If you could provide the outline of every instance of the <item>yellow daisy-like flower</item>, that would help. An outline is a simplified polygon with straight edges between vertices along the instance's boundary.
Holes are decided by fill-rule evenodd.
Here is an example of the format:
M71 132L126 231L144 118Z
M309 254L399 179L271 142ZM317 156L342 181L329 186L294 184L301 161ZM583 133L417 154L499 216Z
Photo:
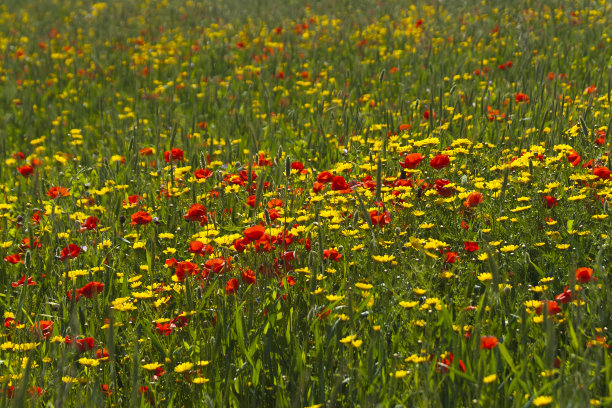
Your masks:
M539 396L533 400L533 405L538 407L543 406L545 406L550 404L553 402L553 398L550 396Z
M191 370L192 367L193 369L194 364L190 362L186 362L178 365L174 368L174 371L177 373L182 373Z
M417 301L402 301L398 304L402 307L406 309L408 309L413 308L419 304L419 302Z
M479 276L477 277L479 281L484 283L485 282L490 281L493 279L493 275L491 273L487 272L477 275Z
M356 339L356 335L350 335L345 337L340 340L339 341L344 344L349 344L355 340Z
M520 247L517 245L508 245L500 248L500 251L503 252L511 252L515 250Z
M391 261L395 260L395 256L393 255L384 255L380 256L376 255L373 255L372 258L376 261L380 263L390 262Z
M492 374L483 378L483 382L487 384L494 382L497 378L497 376L496 374Z
M196 377L198 378L195 378L191 381L195 384L204 384L210 381L209 380L209 379L201 377Z
M326 298L328 300L331 302L339 301L340 300L344 299L344 296L340 295L327 295Z
M77 361L81 364L85 366L91 367L95 367L99 365L100 364L99 360L95 359L83 358L81 358Z
M407 376L408 372L404 370L399 370L393 373L390 373L390 376L395 378L398 379L402 378L406 376Z
M156 362L152 363L150 363L142 366L142 368L148 371L154 371L158 369L158 368L162 366L160 363Z

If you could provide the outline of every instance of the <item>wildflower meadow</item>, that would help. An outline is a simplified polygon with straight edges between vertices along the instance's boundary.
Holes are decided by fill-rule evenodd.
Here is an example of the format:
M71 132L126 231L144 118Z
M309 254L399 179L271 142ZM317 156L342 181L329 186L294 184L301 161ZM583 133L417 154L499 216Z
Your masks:
M612 125L612 3L606 0L427 1L325 0L300 1L132 0L93 2L86 0L4 0L0 8L0 406L65 407L583 407L612 405L611 313L612 231L611 131Z

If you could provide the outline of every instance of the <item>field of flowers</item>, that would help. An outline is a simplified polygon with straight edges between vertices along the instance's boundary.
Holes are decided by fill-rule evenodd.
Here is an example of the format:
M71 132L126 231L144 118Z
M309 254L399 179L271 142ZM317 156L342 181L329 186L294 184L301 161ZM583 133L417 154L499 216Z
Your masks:
M612 136L612 3L606 0L439 1L301 1L132 0L98 3L82 0L7 0L0 7L0 406L187 406L329 407L344 406L469 407L611 406L612 362L610 352L612 245L610 153Z

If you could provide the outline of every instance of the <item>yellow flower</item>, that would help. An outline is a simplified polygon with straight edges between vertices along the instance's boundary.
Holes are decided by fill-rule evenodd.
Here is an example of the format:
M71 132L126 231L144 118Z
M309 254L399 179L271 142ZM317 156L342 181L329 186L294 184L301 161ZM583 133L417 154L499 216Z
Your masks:
M401 307L406 308L406 309L413 308L419 304L419 302L417 301L402 301L399 303Z
M494 382L497 378L497 376L496 374L492 374L483 378L483 382L487 384Z
M374 255L371 257L376 261L380 263L390 262L391 261L395 260L395 256L393 255L384 255L380 256Z
M500 251L503 252L511 252L515 250L520 247L517 245L508 245L500 248Z
M194 364L190 362L186 362L178 365L174 368L174 371L177 373L182 373L191 370L191 369L194 365Z
M478 275L478 277L477 277L479 281L484 283L493 279L493 275L490 273L486 272Z
M150 363L142 366L142 368L148 371L154 371L158 369L158 368L162 366L160 363L156 362L152 363Z
M341 300L345 297L344 296L338 295L327 295L326 298L331 302L333 302Z
M403 370L399 370L394 373L390 373L390 376L399 379L405 377L408 373L407 371Z
M201 377L197 377L192 380L192 382L195 384L204 384L210 381L209 380L209 379Z
M99 365L100 364L99 360L95 359L84 358L80 358L78 361L80 364L91 367L95 367Z
M548 405L552 403L553 402L553 398L550 396L539 396L533 400L533 405L537 407Z

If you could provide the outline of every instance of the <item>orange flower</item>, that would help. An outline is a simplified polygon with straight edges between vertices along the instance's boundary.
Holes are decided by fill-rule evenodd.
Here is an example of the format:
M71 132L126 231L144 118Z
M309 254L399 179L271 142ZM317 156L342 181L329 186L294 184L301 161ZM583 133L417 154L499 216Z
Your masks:
M206 209L204 205L196 203L192 204L187 213L183 218L190 221L200 222L201 226L207 223Z
M431 167L438 170L443 168L447 166L450 162L450 160L449 156L442 154L438 154L440 155L435 156L430 162Z
M399 163L402 168L415 169L417 166L424 158L424 156L419 153L411 153L407 155L406 156L403 163Z
M46 191L46 195L50 197L51 199L55 199L58 197L64 197L69 195L69 191L68 189L64 187L55 186L50 188Z
M575 275L577 281L581 283L586 283L590 281L592 279L593 271L591 268L581 267L576 270Z
M131 221L132 219L131 225L144 225L150 223L152 220L152 216L145 211L139 211L131 215Z
M464 207L469 208L478 206L479 204L483 202L483 195L479 192L471 192L464 202Z
M494 336L482 336L481 339L480 348L483 349L492 349L497 346L498 342L498 339Z
M259 225L255 225L255 226L245 229L243 233L245 237L252 241L254 241L258 240L263 236L265 232L265 228L263 226Z

